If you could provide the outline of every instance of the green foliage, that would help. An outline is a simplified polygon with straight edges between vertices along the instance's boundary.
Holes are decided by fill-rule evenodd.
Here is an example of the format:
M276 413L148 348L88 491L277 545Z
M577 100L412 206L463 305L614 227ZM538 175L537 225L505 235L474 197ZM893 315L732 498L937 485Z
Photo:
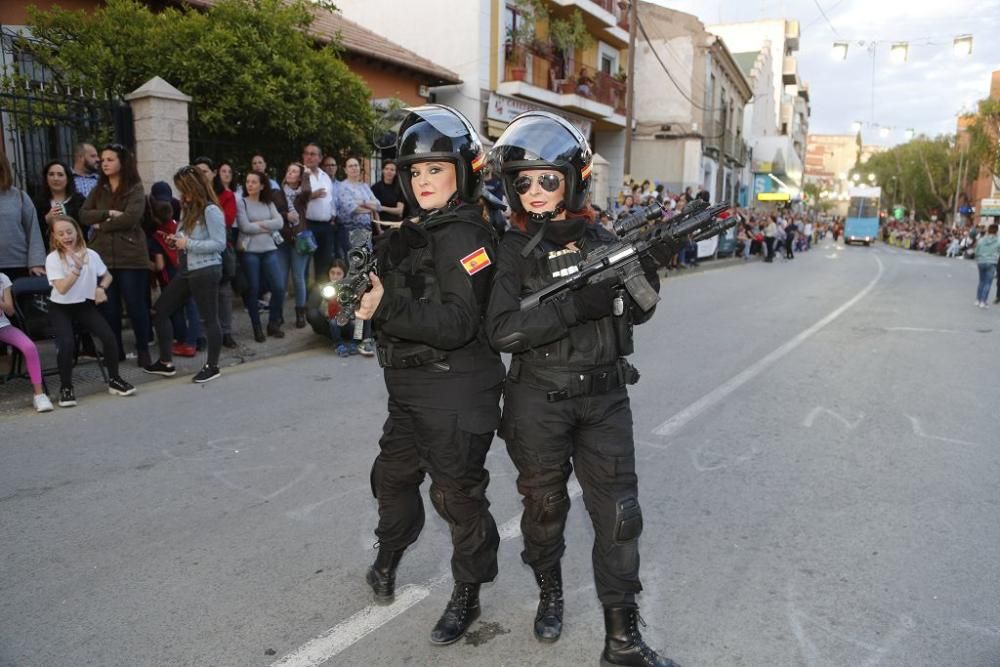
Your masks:
M978 114L969 129L971 151L976 156L995 178L1000 177L1000 100L987 98L979 102Z
M916 212L919 217L928 218L936 213L942 219L951 213L954 207L956 189L960 177L959 167L962 162L962 186L966 185L977 177L979 163L976 157L967 151L963 152L955 143L954 135L944 135L934 138L921 136L884 152L873 155L867 162L857 167L864 183L868 173L875 173L877 183L881 185L885 204L901 204Z
M39 63L50 69L61 83L94 88L109 99L119 99L157 75L192 97L191 131L193 139L211 138L235 146L226 157L243 160L254 150L264 149L272 159L294 157L305 140L314 140L332 149L368 151L373 120L368 87L340 60L337 44L321 46L308 34L315 12L327 10L306 0L222 0L205 12L168 7L156 14L138 0L108 0L104 6L92 12L29 8L29 24L35 40L26 45Z
M587 48L593 44L593 39L586 27L580 9L575 9L568 19L552 19L549 25L549 35L554 46L565 53L575 49L582 49Z

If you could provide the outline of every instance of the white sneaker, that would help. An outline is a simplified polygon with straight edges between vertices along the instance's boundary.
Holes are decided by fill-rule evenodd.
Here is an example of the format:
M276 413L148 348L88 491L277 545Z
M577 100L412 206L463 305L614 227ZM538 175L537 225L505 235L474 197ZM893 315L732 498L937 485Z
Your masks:
M33 402L36 411L40 413L52 411L53 409L53 405L47 395L43 394L34 395Z

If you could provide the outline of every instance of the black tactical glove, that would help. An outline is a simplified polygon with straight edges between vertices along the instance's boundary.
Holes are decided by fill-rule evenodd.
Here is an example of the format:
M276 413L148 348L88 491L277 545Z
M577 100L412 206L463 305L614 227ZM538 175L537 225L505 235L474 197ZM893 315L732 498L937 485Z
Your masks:
M582 321L589 320L596 320L611 315L613 311L613 304L616 294L610 285L604 282L585 286L577 291L573 292L572 297L578 320Z
M640 258L640 262L643 272L647 279L651 282L655 279L658 279L658 271L659 265L656 259L649 254L645 254Z
M650 245L650 259L652 259L661 266L668 266L672 258L673 254L670 247L665 242L659 241ZM643 261L643 268L646 269L646 263Z

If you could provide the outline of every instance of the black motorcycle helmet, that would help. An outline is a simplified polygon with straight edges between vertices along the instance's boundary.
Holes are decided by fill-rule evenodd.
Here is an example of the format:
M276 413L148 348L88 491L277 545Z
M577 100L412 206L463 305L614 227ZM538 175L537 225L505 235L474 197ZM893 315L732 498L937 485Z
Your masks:
M397 141L397 165L400 171L399 182L406 199L413 208L419 208L408 173L410 165L415 163L436 160L452 162L456 168L456 192L449 203L454 203L458 200L468 203L477 201L481 195L485 154L476 132L470 122L460 113L451 107L435 104L406 109L408 113L400 124Z
M578 129L562 117L546 111L530 111L518 115L510 123L496 142L490 155L494 172L500 175L508 202L513 211L526 213L512 184L519 171L529 169L555 169L562 173L565 180L565 196L563 208L570 211L579 211L584 207L591 182L592 152L587 140Z

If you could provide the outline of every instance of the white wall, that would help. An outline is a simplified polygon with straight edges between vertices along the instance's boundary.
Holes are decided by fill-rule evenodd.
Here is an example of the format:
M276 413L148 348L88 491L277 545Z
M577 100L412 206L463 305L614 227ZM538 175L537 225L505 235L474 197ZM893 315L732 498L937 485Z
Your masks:
M607 173L607 186L609 191L608 196L614 197L622 187L625 172L624 167L624 155L625 133L624 129L606 130L594 130L594 144L592 148L608 162ZM633 149L633 164L635 163L634 148ZM598 203L603 209L604 203Z
M446 89L436 95L438 102L455 107L469 118L475 127L479 127L481 120L480 90L489 89L490 0L422 0L417 4L405 3L398 0L337 0L336 4L346 18L438 64L456 72L463 81L462 87Z
M683 191L684 187L691 186L693 191L697 191L697 186L702 183L701 166L701 155L702 151L701 140L696 138L682 139L661 139L641 138L633 141L632 147L633 179L640 182L646 179L663 183L665 187L675 194Z
M701 112L693 116L693 107L677 90L674 84L670 81L645 40L639 40L637 44L638 54L635 65L635 114L638 122L682 123L687 126L697 121L700 128ZM670 39L652 39L653 46L683 88L685 93L692 96L700 105L704 103L704 86L692 86L695 51L693 35L687 35Z

